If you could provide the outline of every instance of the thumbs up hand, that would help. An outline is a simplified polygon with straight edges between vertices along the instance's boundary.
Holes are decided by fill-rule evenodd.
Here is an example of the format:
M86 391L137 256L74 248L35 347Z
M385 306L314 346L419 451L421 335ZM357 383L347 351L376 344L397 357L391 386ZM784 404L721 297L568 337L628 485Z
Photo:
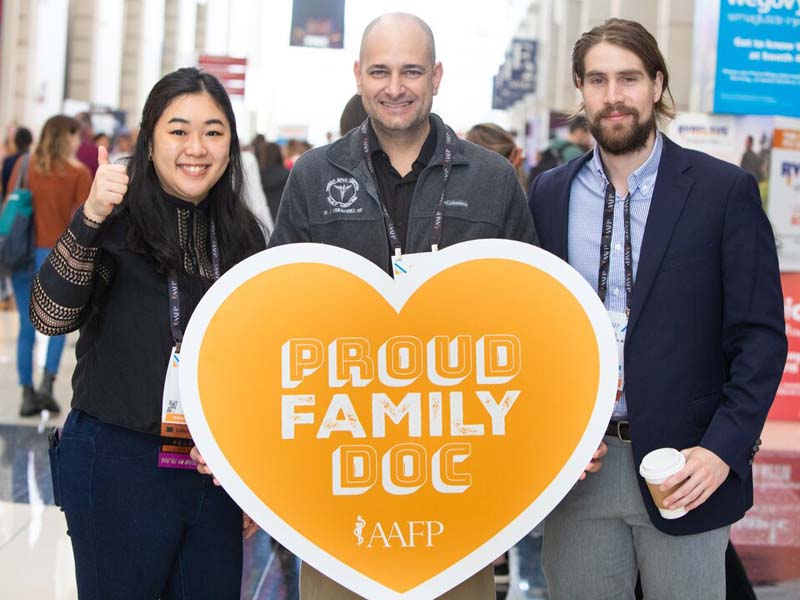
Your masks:
M112 212L114 206L121 203L128 187L129 179L125 165L109 164L107 149L99 145L98 150L98 168L88 198L83 207L84 214L88 219L100 223Z

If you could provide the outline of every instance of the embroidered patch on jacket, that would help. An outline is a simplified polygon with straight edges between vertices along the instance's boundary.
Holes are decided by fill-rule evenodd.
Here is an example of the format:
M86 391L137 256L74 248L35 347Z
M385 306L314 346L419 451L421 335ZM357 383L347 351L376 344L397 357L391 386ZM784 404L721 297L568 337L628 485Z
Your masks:
M327 200L331 206L339 208L349 208L355 203L358 198L359 184L354 178L335 178L328 182L326 188Z

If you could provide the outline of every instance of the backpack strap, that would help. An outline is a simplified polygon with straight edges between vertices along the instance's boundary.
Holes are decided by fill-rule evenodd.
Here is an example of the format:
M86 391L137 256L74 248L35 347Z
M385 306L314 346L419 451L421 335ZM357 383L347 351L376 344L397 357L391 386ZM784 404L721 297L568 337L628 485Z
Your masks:
M19 173L12 191L15 191L21 189L28 189L28 170L30 155L29 153L26 153L21 156L21 161Z
M21 187L24 189L29 189L28 175L30 154L29 153L25 153L22 158L22 163L20 169L20 174L19 179L21 182Z

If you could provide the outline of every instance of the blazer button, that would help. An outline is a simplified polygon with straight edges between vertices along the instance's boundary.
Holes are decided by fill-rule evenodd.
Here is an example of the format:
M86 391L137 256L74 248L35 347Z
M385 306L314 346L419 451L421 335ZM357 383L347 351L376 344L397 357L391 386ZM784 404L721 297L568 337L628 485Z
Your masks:
M753 459L751 458L748 462L749 465L752 465L753 463Z

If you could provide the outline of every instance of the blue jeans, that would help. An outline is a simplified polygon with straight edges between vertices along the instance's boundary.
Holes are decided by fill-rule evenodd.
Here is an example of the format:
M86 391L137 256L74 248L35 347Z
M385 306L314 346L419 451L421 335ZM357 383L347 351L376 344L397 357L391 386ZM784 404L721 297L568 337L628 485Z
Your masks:
M78 592L81 600L138 600L160 598L164 600L239 600L242 570L242 511L221 488L213 485L211 478L190 470L161 469L156 466L161 438L103 423L81 411L72 410L66 419L60 442L51 456L53 463L54 495L64 511L74 552Z
M33 277L47 258L51 249L37 247L35 251L35 264L33 269L25 269L16 271L11 274L12 285L19 316L20 327L17 342L17 365L19 384L23 386L33 384L33 352L35 337L35 331L29 316L29 308ZM55 376L58 372L59 365L65 341L65 335L49 337L45 368L46 373Z

